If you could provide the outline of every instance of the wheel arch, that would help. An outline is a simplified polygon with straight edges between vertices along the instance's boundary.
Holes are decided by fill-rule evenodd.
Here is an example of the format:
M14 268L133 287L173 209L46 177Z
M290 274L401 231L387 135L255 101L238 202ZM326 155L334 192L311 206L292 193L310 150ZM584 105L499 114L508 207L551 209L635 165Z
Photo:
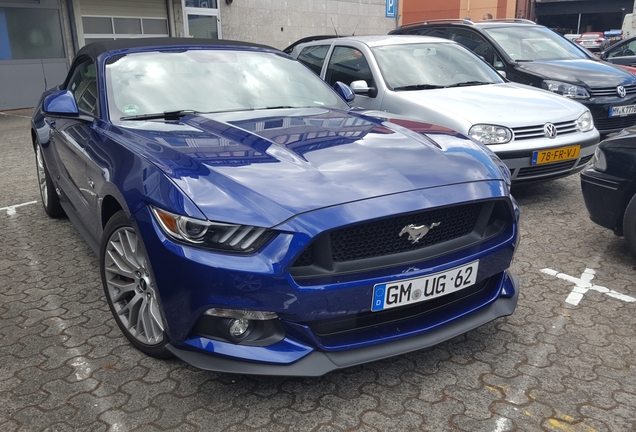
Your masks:
M632 198L636 193L636 179L633 179L627 186L622 194L617 206L615 215L614 232L616 235L623 236L623 226L624 216L627 206Z
M110 195L106 195L102 201L101 212L101 225L102 231L110 219L119 211L125 209L114 196Z

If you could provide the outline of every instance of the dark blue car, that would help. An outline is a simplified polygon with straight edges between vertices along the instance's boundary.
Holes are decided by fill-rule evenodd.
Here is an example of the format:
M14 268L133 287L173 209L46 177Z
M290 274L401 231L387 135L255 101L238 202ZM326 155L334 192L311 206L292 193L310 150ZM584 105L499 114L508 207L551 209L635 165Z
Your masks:
M518 241L518 207L509 192L509 172L495 155L467 137L437 126L355 112L343 101L354 94L338 82L336 93L306 67L277 50L247 43L185 39L145 39L95 43L80 49L63 84L43 95L31 123L43 207L52 218L67 215L99 257L104 292L116 322L133 345L148 355L161 358L176 356L201 369L238 373L318 376L327 372L431 346L514 311L518 297L518 281L508 272Z

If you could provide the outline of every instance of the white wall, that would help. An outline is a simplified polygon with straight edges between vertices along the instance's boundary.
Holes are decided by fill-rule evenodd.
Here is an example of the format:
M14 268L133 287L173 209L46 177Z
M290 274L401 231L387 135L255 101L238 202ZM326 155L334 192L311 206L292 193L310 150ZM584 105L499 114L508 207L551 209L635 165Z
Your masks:
M334 35L334 27L340 35L350 35L355 31L355 35L370 34L385 34L396 28L396 20L392 18L385 18L386 0L234 0L230 6L223 0L219 0L223 39L232 39L260 43L282 49L299 39L306 36L327 34Z

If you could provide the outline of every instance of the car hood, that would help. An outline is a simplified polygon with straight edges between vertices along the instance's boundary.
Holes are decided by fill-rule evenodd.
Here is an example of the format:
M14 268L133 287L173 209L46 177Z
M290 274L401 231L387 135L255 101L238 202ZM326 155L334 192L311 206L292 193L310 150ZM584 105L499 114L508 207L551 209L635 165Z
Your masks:
M635 82L634 76L611 65L604 62L591 60L565 60L545 61L517 62L517 69L540 77L544 79L556 80L592 88L604 88L622 85L631 84Z
M471 125L480 123L495 124L514 128L551 122L570 121L579 117L586 110L581 104L543 90L512 83L481 85L441 89L397 92L404 99L427 107L438 112L442 111L454 119L463 118L466 129L459 132L467 133Z
M334 205L413 190L459 183L502 179L500 171L480 145L457 133L437 126L398 119L378 119L360 114L322 109L282 110L185 116L180 122L146 121L125 122L118 127L125 144L144 156L165 172L198 207L209 220L272 227L298 214Z

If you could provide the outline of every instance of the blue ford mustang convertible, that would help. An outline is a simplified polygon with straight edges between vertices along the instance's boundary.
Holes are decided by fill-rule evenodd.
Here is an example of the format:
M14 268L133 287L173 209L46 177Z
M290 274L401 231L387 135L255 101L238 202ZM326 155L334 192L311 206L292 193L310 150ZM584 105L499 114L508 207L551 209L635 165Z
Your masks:
M518 282L508 271L517 246L519 210L509 191L509 172L499 159L478 143L445 128L351 110L352 91L339 82L334 91L302 64L271 48L239 42L186 39L143 39L94 43L80 49L63 84L43 94L32 120L32 136L43 207L52 218L67 215L98 256L105 295L117 325L134 346L148 355L160 358L175 356L198 368L233 373L311 376L431 346L513 312L518 298Z

